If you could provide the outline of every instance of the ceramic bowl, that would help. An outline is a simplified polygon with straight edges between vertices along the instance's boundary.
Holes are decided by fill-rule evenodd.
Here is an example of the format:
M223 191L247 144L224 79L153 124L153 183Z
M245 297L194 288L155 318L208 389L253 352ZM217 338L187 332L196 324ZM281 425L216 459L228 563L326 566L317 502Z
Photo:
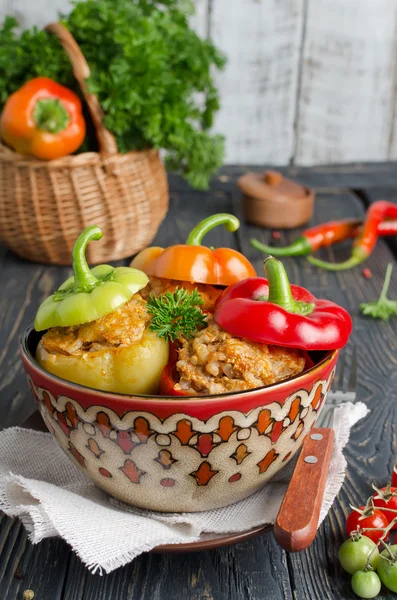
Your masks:
M30 327L24 333L21 345L22 359L31 389L46 425L64 452L101 488L121 501L147 509L170 512L196 512L225 506L243 499L256 491L279 471L295 454L318 417L331 384L339 351L321 354L314 367L286 381L249 391L197 398L173 397L128 396L91 389L59 378L43 370L33 358L40 336Z

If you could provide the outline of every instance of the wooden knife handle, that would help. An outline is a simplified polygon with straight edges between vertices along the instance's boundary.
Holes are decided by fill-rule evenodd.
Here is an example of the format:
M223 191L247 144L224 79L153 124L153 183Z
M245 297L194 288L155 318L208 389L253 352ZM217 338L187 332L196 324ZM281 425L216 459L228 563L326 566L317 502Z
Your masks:
M334 430L327 428L318 428L310 431L303 444L301 452L278 514L274 528L274 535L279 545L284 549L290 552L295 552L303 550L309 546L315 538L324 492L330 462L334 443Z

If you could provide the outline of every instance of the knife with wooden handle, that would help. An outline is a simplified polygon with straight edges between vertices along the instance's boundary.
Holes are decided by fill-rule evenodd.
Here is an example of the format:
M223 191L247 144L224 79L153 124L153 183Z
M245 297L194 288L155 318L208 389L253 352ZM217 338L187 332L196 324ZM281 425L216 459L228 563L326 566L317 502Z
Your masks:
M274 535L279 545L284 549L290 552L296 552L306 549L314 540L316 533L334 442L334 430L329 428L313 428L307 436L303 444L302 449L277 517L274 528Z

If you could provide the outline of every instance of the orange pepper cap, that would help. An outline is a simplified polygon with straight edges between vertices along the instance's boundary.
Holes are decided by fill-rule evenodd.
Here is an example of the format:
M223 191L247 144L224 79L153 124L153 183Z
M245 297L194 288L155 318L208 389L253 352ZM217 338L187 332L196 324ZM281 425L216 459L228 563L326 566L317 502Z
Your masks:
M159 248L149 248L141 252L130 265L144 271L147 275L162 278L197 283L227 286L249 277L255 277L256 273L252 265L242 254L235 250L227 248L221 248L214 250L201 246L174 245L158 253ZM145 257L144 252L154 250L156 252L147 252Z
M187 243L171 246L165 249L157 247L152 247L145 249L134 258L130 265L143 271L148 275L160 278L204 284L227 286L247 278L256 276L255 269L245 256L233 249L227 248L213 249L200 245L203 235L215 226L223 224L231 231L235 231L239 225L238 219L232 215L222 213L209 217L196 226L189 236Z

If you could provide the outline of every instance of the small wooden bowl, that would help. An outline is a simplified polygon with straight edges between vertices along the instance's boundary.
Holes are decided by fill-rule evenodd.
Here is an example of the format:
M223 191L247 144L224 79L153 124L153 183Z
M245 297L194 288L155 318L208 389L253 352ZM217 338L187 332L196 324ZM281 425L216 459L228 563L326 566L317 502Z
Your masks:
M274 171L267 171L263 173L249 172L239 178L237 184L239 188L243 193L243 212L245 220L259 226L278 229L287 229L299 227L309 221L313 215L315 194L313 190L284 177L281 173Z

